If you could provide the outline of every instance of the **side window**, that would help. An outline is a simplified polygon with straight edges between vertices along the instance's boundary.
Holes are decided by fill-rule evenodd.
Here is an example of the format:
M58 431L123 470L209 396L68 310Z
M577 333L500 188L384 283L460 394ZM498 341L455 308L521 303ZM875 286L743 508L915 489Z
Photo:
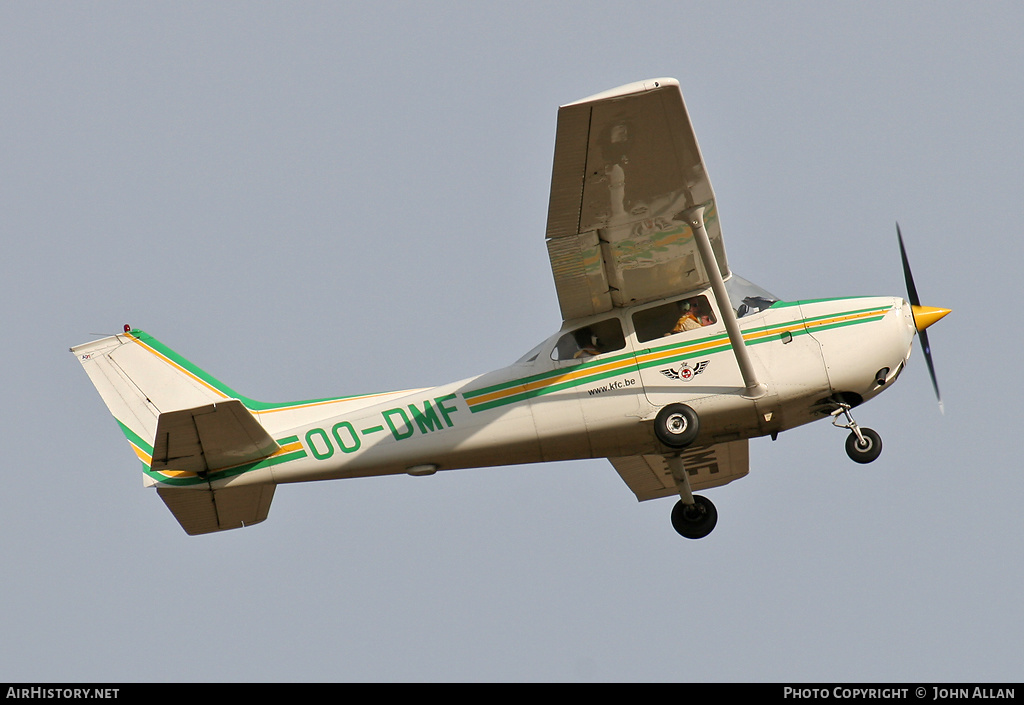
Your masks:
M702 295L691 297L637 312L632 318L639 342L645 342L670 335L696 329L716 323L716 319L706 296Z
M591 325L580 327L561 336L551 354L552 359L557 361L572 360L582 360L601 354L625 348L625 341L620 321L616 318L611 318Z

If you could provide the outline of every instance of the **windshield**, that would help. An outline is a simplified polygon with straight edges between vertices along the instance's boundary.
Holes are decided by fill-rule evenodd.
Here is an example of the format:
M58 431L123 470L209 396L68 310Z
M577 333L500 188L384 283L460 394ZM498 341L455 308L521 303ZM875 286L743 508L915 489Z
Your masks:
M524 364L532 362L536 360L541 350L547 341L543 341L519 358L514 364Z
M737 316L739 318L756 313L768 308L780 299L760 287L739 276L734 274L725 283L726 289Z

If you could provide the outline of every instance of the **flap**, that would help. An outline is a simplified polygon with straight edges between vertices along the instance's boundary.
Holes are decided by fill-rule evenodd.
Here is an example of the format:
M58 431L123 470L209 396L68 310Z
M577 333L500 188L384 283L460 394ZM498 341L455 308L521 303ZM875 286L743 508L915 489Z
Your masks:
M596 232L553 238L547 240L550 261L555 280L556 292L561 306L564 319L581 318L610 310L613 305L599 240Z
M684 465L688 473L692 489L696 491L723 485L746 475L749 468L748 440L744 439L715 445L690 448L682 454ZM640 501L677 495L678 491L665 457L661 455L643 455L608 459Z
M563 320L609 311L614 306L626 306L685 293L708 285L691 230L680 214L697 205L705 206L705 225L724 278L728 272L714 195L677 81L673 79L657 79L630 84L559 108L546 237ZM563 246L554 243L564 239L578 239Z
M261 522L267 518L276 485L267 484L207 490L168 488L160 487L157 492L188 535L194 535L239 528Z
M193 408L163 413L158 418L151 467L153 471L172 470L205 473L263 459L275 453L280 447L239 400L228 400Z

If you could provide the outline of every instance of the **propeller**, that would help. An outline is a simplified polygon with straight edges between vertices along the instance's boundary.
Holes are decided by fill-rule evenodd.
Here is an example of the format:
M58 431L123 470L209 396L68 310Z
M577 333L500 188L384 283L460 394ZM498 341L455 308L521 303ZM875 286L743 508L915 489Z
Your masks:
M909 264L900 228L897 221L896 227L909 301L911 303L915 326L920 337L925 358L939 405L940 412L945 413L934 368L930 345L926 331L928 327L949 313L951 309L921 306Z

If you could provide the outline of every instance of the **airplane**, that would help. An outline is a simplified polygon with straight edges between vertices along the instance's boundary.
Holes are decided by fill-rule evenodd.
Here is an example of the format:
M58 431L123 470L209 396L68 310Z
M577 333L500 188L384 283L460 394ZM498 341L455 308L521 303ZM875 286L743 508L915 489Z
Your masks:
M694 491L723 486L749 473L749 438L769 436L824 418L848 432L845 452L857 463L870 463L882 452L880 435L854 421L852 410L891 386L907 366L915 335L919 336L937 398L941 401L926 329L951 311L920 305L898 223L897 234L909 299L884 296L783 301L729 269L715 197L677 79L663 78L632 83L559 107L545 239L563 323L559 330L506 367L441 386L282 403L264 403L242 395L145 332L125 325L121 333L72 348L141 463L145 485L153 487L189 536L248 526L265 520L278 484L400 474L425 477L446 470L606 457L639 501L677 496L670 521L681 537L706 537L717 525L716 505Z

